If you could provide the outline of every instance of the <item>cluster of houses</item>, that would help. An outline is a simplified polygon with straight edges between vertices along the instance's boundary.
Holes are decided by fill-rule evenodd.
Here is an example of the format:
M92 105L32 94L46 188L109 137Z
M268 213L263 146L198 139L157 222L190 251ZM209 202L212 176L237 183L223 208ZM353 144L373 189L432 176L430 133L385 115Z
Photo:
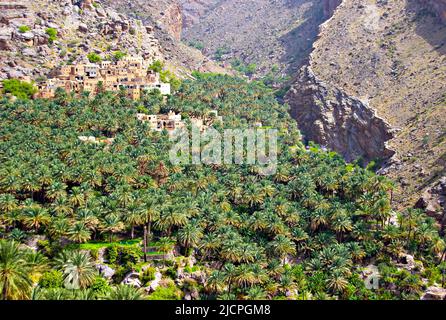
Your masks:
M151 115L143 114L141 113L137 114L137 119L145 122L149 124L151 129L155 131L161 131L165 130L171 133L177 129L186 128L186 122L182 118L181 114L176 114L172 110L167 114ZM216 110L212 110L204 117L191 117L190 120L191 124L196 127L202 132L206 131L212 125L217 122L222 122L223 120Z
M57 89L61 88L68 92L76 92L74 93L89 92L95 95L100 90L116 92L125 89L129 98L135 100L140 99L142 92L157 89L164 95L169 95L171 92L170 84L161 82L159 74L149 69L149 64L142 57L134 56L127 56L117 62L107 61L102 61L98 63L80 63L72 65L66 65L57 69L55 77L43 82L38 83L38 92L35 98L53 98Z

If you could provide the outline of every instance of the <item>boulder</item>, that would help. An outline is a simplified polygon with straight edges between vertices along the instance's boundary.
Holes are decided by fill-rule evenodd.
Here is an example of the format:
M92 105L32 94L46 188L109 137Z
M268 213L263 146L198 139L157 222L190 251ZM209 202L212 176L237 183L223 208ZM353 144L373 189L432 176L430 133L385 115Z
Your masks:
M421 262L416 262L414 258L414 256L408 254L402 253L401 253L399 257L398 262L396 265L397 267L402 268L408 271L419 270L419 271L423 271L424 270L423 266Z
M33 40L35 35L34 34L33 32L27 32L20 34L20 36L23 40L30 41L28 40Z
M162 279L162 274L161 274L158 269L155 274L155 279L152 281L151 282L149 286L145 288L146 292L150 293L153 292L159 287L161 279Z
M24 48L22 51L22 53L24 56L35 57L37 56L37 53L35 49L31 48Z
M78 29L80 32L87 33L89 30L88 26L86 24L82 23L80 23L78 27Z
M421 300L446 300L446 289L434 286L428 287L426 291L421 298Z
M10 51L14 48L11 45L11 44L8 40L0 38L0 51Z
M96 268L103 277L107 279L111 279L114 275L116 272L115 270L108 266L103 264L98 264L97 263Z
M127 274L122 282L122 284L134 286L134 287L139 288L141 287L141 282L139 278L139 273L135 272L131 272Z

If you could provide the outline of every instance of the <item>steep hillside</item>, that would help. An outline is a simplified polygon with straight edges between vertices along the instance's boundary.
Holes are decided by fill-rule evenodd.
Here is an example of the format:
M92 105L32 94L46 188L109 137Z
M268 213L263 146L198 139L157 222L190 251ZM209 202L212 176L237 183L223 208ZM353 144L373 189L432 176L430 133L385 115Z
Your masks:
M180 73L190 69L215 70L214 65L197 50L186 47L178 47L168 34L148 21L143 21L118 12L104 1L74 0L37 0L32 2L0 0L0 79L13 78L35 79L45 77L52 68L62 63L84 59L87 54L93 52L106 56L118 51L141 55L148 59L160 59L165 61ZM58 34L50 40L49 30Z
M248 1L236 0L203 0L199 1L181 0L183 7L186 22L183 34L184 41L200 43L204 46L204 52L210 57L216 58L226 63L236 58L246 63L256 63L258 67L258 75L269 73L273 66L284 72L291 73L298 70L311 52L311 47L317 35L319 26L327 17L333 9L336 1L322 0L277 0L273 1L265 0L252 0Z
M182 9L183 21L183 28L187 29L199 23L201 18L205 16L219 4L225 0L179 0Z
M443 1L400 0L390 1L364 0L359 1L345 0L338 8L332 19L323 25L310 60L309 67L302 70L296 78L296 83L286 98L292 107L292 112L307 137L340 151L348 158L354 158L360 155L369 160L376 158L386 159L395 151L395 155L389 162L389 167L383 171L400 182L402 186L396 200L413 203L421 192L446 172L446 130L445 103L446 95L446 27L439 18L443 16L440 5ZM358 97L357 102L376 110L378 114L367 119L349 111L353 105L343 96ZM314 83L323 83L325 90L320 90ZM331 91L342 92L342 95L330 96ZM374 132L368 129L375 127L378 122L380 129ZM309 70L314 79L308 79ZM358 137L362 137L362 143L357 143ZM381 152L389 149L393 152Z
M146 24L154 26L154 32L159 41L167 60L177 61L191 69L195 70L227 73L225 70L203 55L199 50L189 47L181 42L183 19L182 9L178 0L157 0L153 1L137 0L101 0L102 3L125 15L142 21Z

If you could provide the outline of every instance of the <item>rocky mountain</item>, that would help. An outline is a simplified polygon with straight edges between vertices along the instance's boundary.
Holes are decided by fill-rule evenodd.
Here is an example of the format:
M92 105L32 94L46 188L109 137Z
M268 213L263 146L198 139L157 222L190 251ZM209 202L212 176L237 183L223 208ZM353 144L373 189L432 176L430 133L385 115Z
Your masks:
M84 58L87 54L93 52L106 56L118 51L141 55L148 59L156 59L165 60L178 74L186 74L188 70L200 69L212 71L221 70L197 50L184 46L177 45L174 37L155 23L159 17L166 16L160 11L147 13L146 15L153 14L151 19L142 20L115 9L109 1L73 0L38 0L34 1L0 0L0 79L11 78L19 78L34 80L45 77L51 69L63 63L77 61ZM50 36L52 29L57 35ZM161 10L161 6L155 7Z
M216 52L220 61L229 62L235 59L240 59L245 63L256 63L258 67L257 74L262 75L267 74L274 67L286 73L295 73L306 60L317 35L319 26L332 12L338 0L247 0L191 0L181 0L185 18L183 34L183 41L188 42L200 43L204 47L203 52L210 57L216 57Z
M414 203L421 193L435 184L446 173L446 118L444 114L446 108L446 25L441 22L443 15L441 1L403 0L386 1L374 0L364 0L360 1L344 0L334 13L333 17L323 25L310 57L308 65L299 72L287 98L301 129L308 138L339 151L349 160L361 156L367 160L378 159L387 163L382 172L396 179L402 185L396 200L406 203ZM370 107L377 112L366 112Z

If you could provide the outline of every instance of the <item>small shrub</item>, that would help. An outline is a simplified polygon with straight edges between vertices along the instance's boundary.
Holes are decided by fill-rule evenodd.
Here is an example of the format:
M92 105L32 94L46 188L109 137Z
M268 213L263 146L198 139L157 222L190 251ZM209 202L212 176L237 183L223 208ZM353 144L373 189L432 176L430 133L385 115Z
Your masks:
M160 286L147 298L150 300L180 300L181 298L181 292L175 285L171 284L169 286L165 287Z
M99 295L106 295L110 290L111 289L109 285L107 280L99 276L97 276L90 287L90 289L94 292Z
M53 28L47 28L46 31L46 33L49 37L48 42L49 40L49 44L52 44L56 39L57 41L57 37L58 33L57 29Z
M40 251L41 251L46 255L51 255L52 251L52 249L49 240L38 240L37 242L37 246Z
M141 281L144 285L151 281L155 280L155 276L156 270L154 267L148 267L148 268L141 272L140 279Z
M16 79L10 79L8 80L4 80L3 83L3 93L9 93L14 96L21 99L30 99L37 91L37 90L32 83L30 83Z
M99 250L95 248L90 250L90 254L94 261L98 261L97 260L99 256Z
M127 54L121 51L117 51L113 53L113 60L116 61L122 60L126 55Z
M24 25L22 27L21 25L18 29L19 32L21 33L25 33L31 30L32 29L28 26Z
M52 270L44 273L43 274L39 280L39 286L43 288L49 289L58 288L62 288L63 286L63 275L61 271L56 270Z
M163 70L164 66L164 63L159 60L157 60L153 62L149 67L149 69L157 73L159 73Z
M87 57L91 64L92 63L97 63L102 61L102 60L101 56L93 52L87 55Z
M177 269L174 267L169 267L165 272L166 276L170 277L171 279L175 280L177 276Z

